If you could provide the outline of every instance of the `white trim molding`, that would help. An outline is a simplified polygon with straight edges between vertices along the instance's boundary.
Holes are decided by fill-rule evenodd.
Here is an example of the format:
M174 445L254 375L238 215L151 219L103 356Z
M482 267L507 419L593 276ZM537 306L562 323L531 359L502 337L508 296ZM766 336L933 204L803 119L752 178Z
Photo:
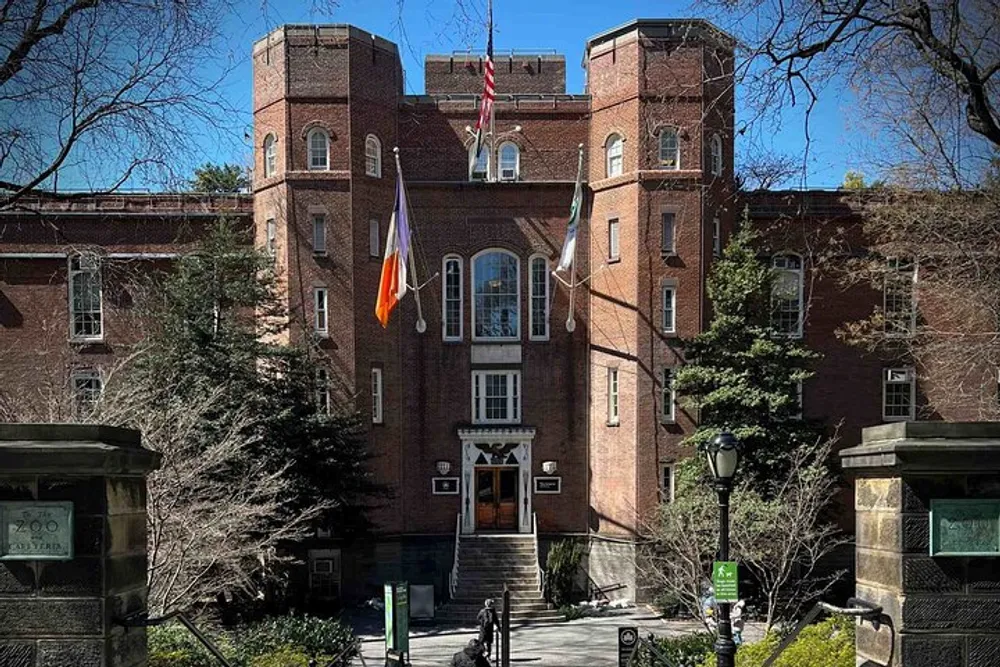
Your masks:
M461 508L462 534L474 534L476 527L476 512L474 494L476 461L488 460L488 465L516 465L507 461L515 460L518 471L518 533L531 533L533 528L531 446L535 433L534 427L469 428L457 430L462 444Z

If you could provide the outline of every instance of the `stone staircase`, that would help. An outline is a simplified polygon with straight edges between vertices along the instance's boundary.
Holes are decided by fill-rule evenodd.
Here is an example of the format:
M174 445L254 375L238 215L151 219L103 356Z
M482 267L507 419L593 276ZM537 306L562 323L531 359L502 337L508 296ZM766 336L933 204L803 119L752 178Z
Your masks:
M494 535L463 535L459 541L457 584L454 597L437 611L436 618L441 623L475 626L476 615L487 598L494 598L498 614L502 613L503 586L506 582L511 594L511 626L525 623L562 621L566 619L541 596L536 544L534 535L498 534Z

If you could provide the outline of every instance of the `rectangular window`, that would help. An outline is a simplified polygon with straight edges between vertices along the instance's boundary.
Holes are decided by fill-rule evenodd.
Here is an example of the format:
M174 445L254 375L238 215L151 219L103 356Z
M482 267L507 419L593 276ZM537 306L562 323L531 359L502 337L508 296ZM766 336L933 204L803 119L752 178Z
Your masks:
M914 293L917 274L915 264L909 260L894 258L888 260L884 277L884 329L886 334L892 336L906 336L914 333L916 322L916 313Z
M71 332L71 338L76 341L97 341L103 339L103 305L102 282L99 259L93 254L79 254L71 257L69 261L69 285Z
M462 260L457 257L448 257L444 259L443 304L443 340L462 340L462 307L463 303L462 276Z
M607 421L608 425L615 425L619 424L620 415L619 414L619 372L617 368L608 368L607 379Z
M315 214L312 216L313 228L313 252L317 255L327 255L326 225L326 216L323 214Z
M676 421L675 417L676 407L675 372L673 368L668 367L663 369L662 378L662 397L661 420L664 423L673 423Z
M675 213L671 212L663 212L661 215L661 254L666 255L672 255L676 254L675 241Z
M310 549L308 553L309 565L309 584L310 596L315 599L339 599L341 594L341 551L337 549Z
M609 219L608 226L608 259L612 261L620 259L619 238L619 221L617 218Z
M95 409L103 391L103 383L100 373L95 370L77 370L72 373L71 379L73 399L77 415L83 417L91 414Z
M383 393L382 368L371 368L371 375L372 407L372 422L376 424L383 424Z
M671 464L661 464L660 485L660 494L662 502L672 502L674 499L674 466Z
M314 323L315 333L324 336L328 335L329 330L328 325L328 292L327 288L314 288L314 310L315 316Z
M329 371L323 367L318 367L315 371L315 400L318 410L322 413L329 414L331 410L331 400L329 384Z
M472 371L473 395L473 422L482 424L487 423L518 423L521 418L521 404L519 384L520 378L520 371Z
M379 257L380 253L380 228L379 221L376 219L370 219L369 224L369 253L370 257Z
M549 336L548 312L549 306L549 271L547 258L542 257L535 257L530 260L531 294L530 323L530 340L547 340Z
M713 220L712 239L713 253L714 257L720 257L722 253L721 242L721 228L720 219L717 215Z
M883 381L883 420L890 421L915 420L915 375L913 369L885 369Z
M665 285L662 289L662 313L661 326L664 333L676 333L676 286L672 285Z
M276 221L273 219L267 219L265 229L266 233L265 244L265 251L269 256L274 257L276 254Z

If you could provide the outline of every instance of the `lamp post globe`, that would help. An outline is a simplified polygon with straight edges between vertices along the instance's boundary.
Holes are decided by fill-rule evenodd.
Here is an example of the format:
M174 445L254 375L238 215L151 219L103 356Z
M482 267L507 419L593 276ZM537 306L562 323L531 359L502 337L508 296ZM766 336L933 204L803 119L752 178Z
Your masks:
M738 439L730 433L722 432L709 443L704 448L714 480L719 502L720 535L719 540L719 561L729 561L729 501L733 480L739 467L741 446ZM717 667L735 667L735 657L737 649L732 637L732 627L730 614L731 602L718 602L718 635L715 645L717 660Z
M740 443L731 433L723 432L716 436L705 448L710 469L717 483L731 483L737 471L740 459Z

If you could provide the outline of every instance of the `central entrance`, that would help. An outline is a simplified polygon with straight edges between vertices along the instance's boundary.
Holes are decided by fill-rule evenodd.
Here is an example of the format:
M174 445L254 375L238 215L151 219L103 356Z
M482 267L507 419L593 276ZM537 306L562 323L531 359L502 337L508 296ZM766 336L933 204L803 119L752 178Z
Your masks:
M518 467L509 466L501 467L491 467L477 466L475 474L476 480L476 530L490 530L513 531L518 530Z
M461 497L460 521L462 533L497 532L531 533L533 529L531 449L536 430L532 427L511 426L507 427L478 427L459 429L458 434L462 442L462 454L460 491Z

